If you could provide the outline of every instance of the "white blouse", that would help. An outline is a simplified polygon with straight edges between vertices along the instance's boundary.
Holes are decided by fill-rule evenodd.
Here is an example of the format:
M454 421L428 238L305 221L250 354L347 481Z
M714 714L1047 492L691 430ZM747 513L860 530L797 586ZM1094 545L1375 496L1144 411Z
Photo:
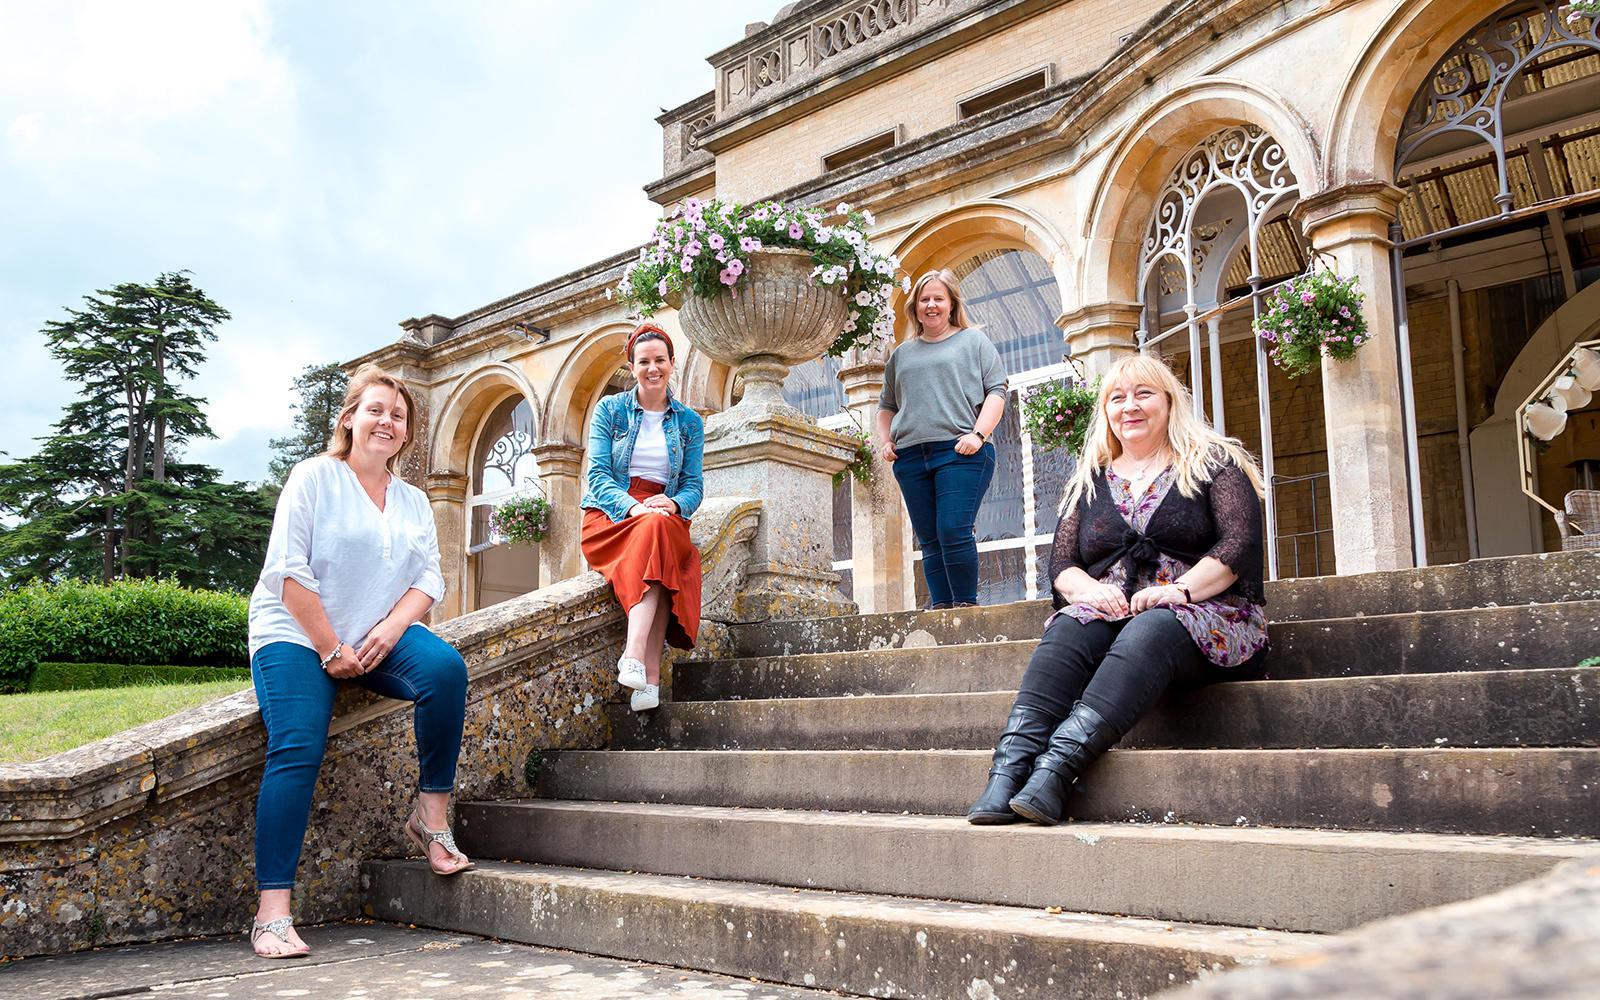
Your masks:
M425 493L392 474L387 487L384 511L379 511L346 463L330 456L319 456L299 463L291 472L278 501L263 569L250 600L248 626L250 656L268 643L283 641L316 648L281 600L285 580L292 579L318 595L328 619L338 637L351 647L357 646L377 623L384 619L408 590L416 588L437 602L444 594L435 521Z
M630 478L644 478L664 485L671 481L671 470L664 427L665 410L659 412L644 410L642 414L643 419L631 455L629 472Z

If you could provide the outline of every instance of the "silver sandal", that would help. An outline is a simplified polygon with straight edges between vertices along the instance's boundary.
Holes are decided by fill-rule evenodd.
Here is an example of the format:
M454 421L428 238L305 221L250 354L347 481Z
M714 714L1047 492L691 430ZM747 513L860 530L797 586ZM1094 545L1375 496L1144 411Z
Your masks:
M286 945L291 944L287 934L293 928L293 919L287 915L262 923L253 919L250 935L250 941L253 950L258 957L266 959L281 959L306 957L311 952L308 946L284 952L265 954L255 950L256 943L263 934L269 933L276 937Z
M422 823L415 807L404 825L404 832L412 842L423 854L434 874L444 877L453 876L476 866L458 849L452 833L448 828L437 831L427 829ZM450 870L441 870L433 864L430 847L434 843L440 844L453 856L466 864Z

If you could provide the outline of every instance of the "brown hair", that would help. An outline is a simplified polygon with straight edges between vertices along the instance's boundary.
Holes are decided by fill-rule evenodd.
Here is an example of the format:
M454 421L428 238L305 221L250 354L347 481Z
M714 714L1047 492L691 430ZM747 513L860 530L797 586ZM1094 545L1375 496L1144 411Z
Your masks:
M387 461L387 468L392 472L397 461L405 456L413 443L412 422L418 414L414 399L404 380L369 362L361 366L349 380L343 404L334 422L333 435L325 454L343 460L348 458L353 448L352 431L344 423L352 417L367 389L377 385L385 386L398 392L405 405L407 421L406 438L398 452Z
M928 283L937 280L944 284L947 289L951 304L949 324L952 328L965 328L970 325L965 312L958 279L949 269L938 269L925 273L917 279L906 301L906 310L918 337L924 332L916 307L921 292Z
M674 348L670 338L663 329L654 324L646 322L641 324L629 339L626 348L626 353L629 364L633 362L634 348L640 341L658 339L665 343L669 360L674 360Z

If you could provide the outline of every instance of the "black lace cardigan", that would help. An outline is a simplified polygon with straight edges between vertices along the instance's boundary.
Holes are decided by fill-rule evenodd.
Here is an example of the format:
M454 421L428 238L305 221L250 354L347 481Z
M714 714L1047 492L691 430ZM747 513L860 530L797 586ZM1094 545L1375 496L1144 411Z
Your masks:
M1049 567L1054 606L1058 609L1069 603L1052 587L1059 573L1074 566L1100 581L1118 560L1128 566L1129 596L1143 570L1154 570L1161 552L1191 566L1207 555L1218 559L1238 576L1225 593L1235 594L1259 606L1265 606L1263 525L1260 501L1246 473L1229 461L1191 498L1182 495L1174 482L1151 517L1144 534L1134 530L1116 507L1104 472L1096 477L1093 501L1082 500L1060 520L1054 538Z

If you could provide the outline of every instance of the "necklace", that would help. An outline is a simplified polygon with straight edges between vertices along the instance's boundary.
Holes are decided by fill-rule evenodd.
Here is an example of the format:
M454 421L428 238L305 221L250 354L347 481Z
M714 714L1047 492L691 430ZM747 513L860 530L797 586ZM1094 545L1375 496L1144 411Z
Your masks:
M1148 458L1130 475L1126 477L1130 483L1137 484L1143 481L1152 468L1164 457L1164 451L1158 451ZM1164 463L1157 469L1164 467Z

